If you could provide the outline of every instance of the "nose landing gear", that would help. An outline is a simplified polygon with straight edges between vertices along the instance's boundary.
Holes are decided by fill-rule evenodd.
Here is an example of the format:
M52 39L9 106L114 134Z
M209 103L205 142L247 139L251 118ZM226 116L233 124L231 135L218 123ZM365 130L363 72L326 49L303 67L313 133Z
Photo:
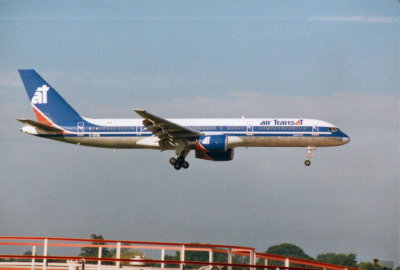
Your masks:
M307 149L307 158L310 158L304 161L305 165L305 166L309 166L311 165L311 161L309 159L313 157L313 155L312 151L317 150L317 147L313 146L308 146Z

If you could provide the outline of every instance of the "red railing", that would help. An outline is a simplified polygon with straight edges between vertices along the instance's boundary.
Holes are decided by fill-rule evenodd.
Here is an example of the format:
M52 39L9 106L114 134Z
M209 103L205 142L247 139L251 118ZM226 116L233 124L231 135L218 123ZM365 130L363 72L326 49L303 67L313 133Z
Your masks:
M349 270L357 270L357 268L353 268L335 265L297 258L255 252L255 248L227 245L200 244L186 243L162 242L134 241L70 238L46 237L24 237L0 236L0 246L26 246L32 248L32 255L0 254L0 258L7 259L22 260L20 259L31 260L31 270L41 266L43 270L47 270L52 267L48 263L49 260L69 261L96 261L99 269L102 267L102 262L113 262L117 268L120 268L120 263L124 262L148 264L159 264L161 269L168 265L177 265L183 270L185 266L189 265L206 266L204 265L226 267L230 270L234 267L251 269L260 268L268 269L311 270L316 269ZM68 247L77 248L87 247L98 248L98 257L66 256L50 256L51 252L49 247L60 247L64 248ZM161 259L120 259L121 249L156 250L161 250ZM189 261L185 260L185 251L200 251L209 253L209 261ZM116 248L116 258L101 258L101 250L104 248ZM180 260L165 260L165 250L180 251ZM241 264L233 263L233 255L249 257L249 264ZM222 253L227 254L227 262L213 262L213 253ZM276 261L283 262L284 266L269 265L270 261ZM43 255L37 255L36 247L43 247ZM265 263L261 265L256 263L260 258ZM290 267L294 264L300 265L308 267ZM0 268L8 268L0 264ZM43 260L43 262L37 262L37 260Z

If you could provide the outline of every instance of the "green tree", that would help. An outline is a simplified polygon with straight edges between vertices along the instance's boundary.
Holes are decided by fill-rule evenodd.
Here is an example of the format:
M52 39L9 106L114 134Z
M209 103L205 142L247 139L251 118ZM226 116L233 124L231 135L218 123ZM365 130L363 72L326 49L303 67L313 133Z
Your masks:
M128 249L124 248L125 249L121 249L120 259L130 259L136 256L142 256L143 258L144 254L143 253L137 250L132 249ZM116 257L117 250L115 249L111 249L113 250L110 250L111 257L116 258L117 256ZM121 262L121 265L125 266L129 265L129 262Z
M296 245L288 243L283 243L281 244L272 246L267 249L265 253L280 255L285 256L298 258L310 260L313 260L313 258L305 253L304 250Z
M208 252L194 251L185 251L185 261L191 261L208 262L209 260L209 254ZM176 251L175 255L167 255L165 256L165 260L171 260L180 261L180 251ZM187 265L184 267L188 269L195 268L199 268L199 266L195 265ZM179 267L179 265L167 265L167 267Z
M22 262L29 262L32 260L30 259L18 259L15 261ZM32 255L32 251L26 251L22 254L24 255L31 256Z
M357 267L363 270L386 270L389 268L381 267L377 265L372 262L360 262L359 266ZM396 270L400 270L400 266L397 267L392 269Z
M82 247L79 256L86 257L98 257L98 253L99 249L96 247ZM111 252L105 247L103 247L102 250L102 258L111 258ZM91 239L96 240L104 240L103 236L101 235L92 234L91 237ZM93 241L92 244L95 245L103 245L108 244L105 242L101 242L103 241L97 242L98 241ZM113 263L104 262L104 264L111 264ZM89 261L92 263L95 261Z
M23 262L31 262L31 259L17 259L14 261ZM23 255L32 256L32 251L28 250L29 251L25 251L23 254ZM40 259L35 259L36 262L41 262L44 260ZM48 262L52 262L52 260L48 260ZM53 261L55 261L54 259Z
M339 265L350 267L357 267L357 263L356 254L351 253L347 254L327 253L323 253L325 254L319 254L316 259L317 261Z
M14 262L17 261L13 258L0 258L0 262Z
M209 260L209 253L205 251L185 251L185 261L194 261L205 262L205 266ZM228 255L226 253L214 252L213 255L213 262L218 262L227 263L228 259ZM232 259L233 263L242 264L247 264L250 262L249 261L248 257L243 256L239 256L233 255ZM164 259L167 260L171 260L180 261L180 251L176 251L175 255L166 255ZM185 268L187 269L196 268L196 269L200 267L201 266L195 265L186 265ZM179 265L177 265L167 264L166 267L179 267ZM191 243L194 244L199 244L197 243Z
M303 249L293 244L286 243L282 243L282 244L271 246L265 251L265 253L274 254L278 255L291 257L309 260L314 260L312 257L305 253ZM284 262L277 261L269 264L273 265L282 266ZM297 264L292 264L291 266L298 267L302 266Z
M365 270L379 270L379 267L375 266L372 262L361 262L358 267L359 268Z
M313 258L304 252L304 250L296 245L288 243L281 243L283 244L274 245L269 247L265 252L265 253L291 257L310 260L313 260ZM284 263L279 261L274 261L276 262L269 262L270 265L283 266ZM291 266L296 267L300 267L303 265L295 264L291 264ZM261 264L261 262L259 259L258 263Z

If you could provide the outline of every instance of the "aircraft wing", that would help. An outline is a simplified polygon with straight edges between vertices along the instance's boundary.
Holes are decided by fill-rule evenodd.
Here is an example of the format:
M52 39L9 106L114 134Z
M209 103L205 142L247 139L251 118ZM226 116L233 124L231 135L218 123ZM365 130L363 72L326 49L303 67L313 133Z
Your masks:
M162 149L167 149L171 147L175 147L178 141L186 140L196 138L202 134L197 131L180 125L165 119L161 118L150 113L144 110L135 109L134 111L138 114L143 118L144 118L143 123L146 128L156 136L159 138L159 144Z
M41 123L32 120L26 119L16 119L19 121L25 124L42 129L47 131L54 132L62 132L63 130L59 128L51 126Z

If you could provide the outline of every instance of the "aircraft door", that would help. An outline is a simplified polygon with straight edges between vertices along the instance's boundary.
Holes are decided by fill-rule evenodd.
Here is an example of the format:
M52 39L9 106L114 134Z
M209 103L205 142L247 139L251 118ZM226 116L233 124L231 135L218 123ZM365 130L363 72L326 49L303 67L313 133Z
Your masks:
M319 134L319 126L316 124L315 123L312 127L312 136L318 136Z
M79 136L83 136L84 130L84 122L78 122L77 125L77 135Z
M137 135L142 135L142 133L145 127L143 126L137 126L136 131L137 129Z
M246 128L246 134L251 136L252 135L253 135L254 128L252 124L253 123L247 123Z

